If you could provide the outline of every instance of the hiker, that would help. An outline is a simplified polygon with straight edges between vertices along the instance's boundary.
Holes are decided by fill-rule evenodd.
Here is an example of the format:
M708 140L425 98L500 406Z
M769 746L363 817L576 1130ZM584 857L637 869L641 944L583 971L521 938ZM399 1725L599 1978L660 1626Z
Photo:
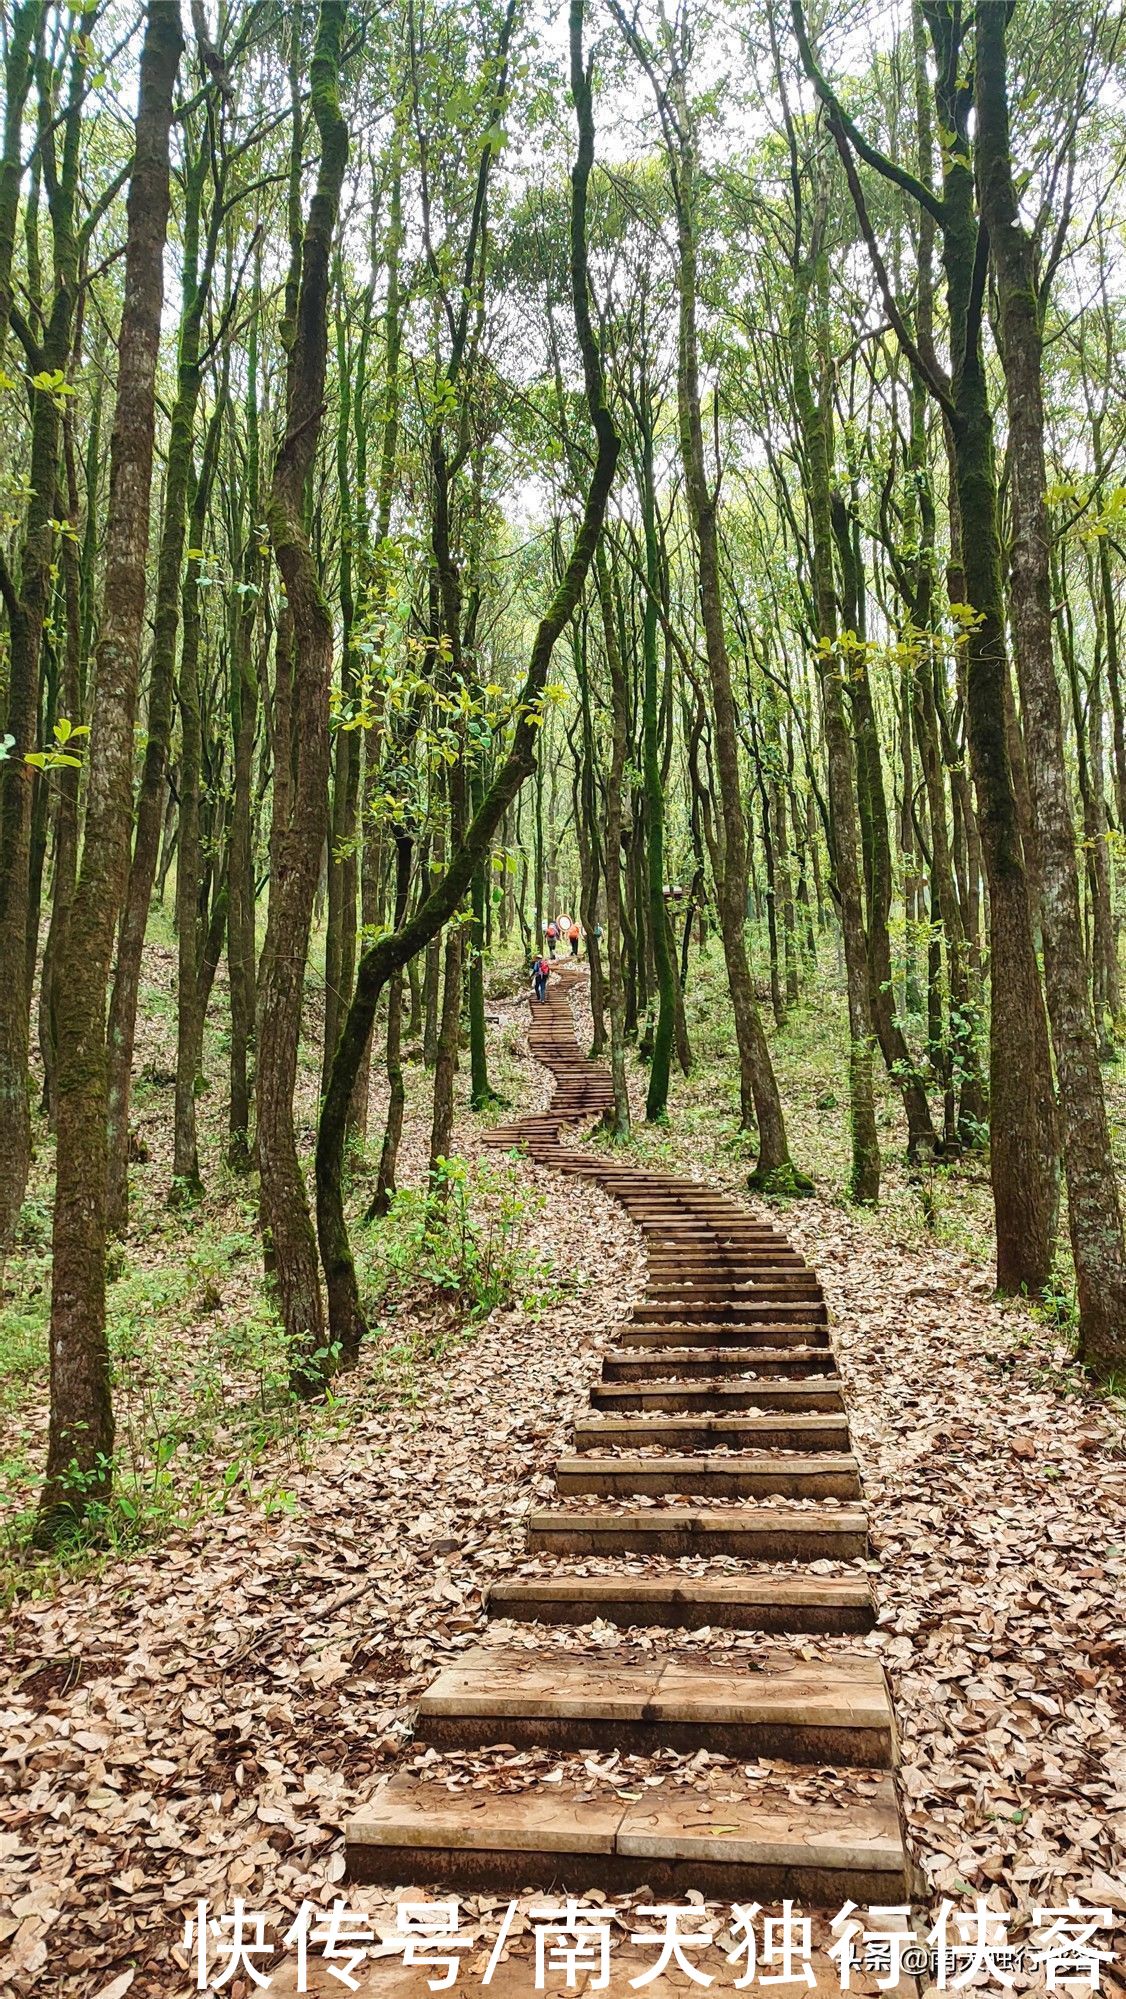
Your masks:
M548 961L538 956L533 963L532 971L535 1000L540 1003L545 1002L549 970Z
M567 934L570 945L571 956L576 959L579 954L579 946L581 933L579 924L576 919L569 927Z
M550 958L554 959L557 939L559 934L556 924L550 920L546 926L546 939Z

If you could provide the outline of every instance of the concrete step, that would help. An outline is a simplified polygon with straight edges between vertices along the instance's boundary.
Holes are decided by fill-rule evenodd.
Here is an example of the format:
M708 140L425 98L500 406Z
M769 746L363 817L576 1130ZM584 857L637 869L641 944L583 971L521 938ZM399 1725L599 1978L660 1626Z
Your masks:
M665 1575L559 1576L509 1579L492 1584L485 1605L490 1618L578 1625L600 1619L624 1628L653 1626L688 1629L711 1627L771 1632L864 1633L874 1626L874 1609L868 1582L862 1577L753 1573L696 1577L675 1572Z
M805 1456L778 1454L711 1455L701 1452L683 1457L580 1456L560 1459L555 1466L555 1483L561 1497L600 1496L623 1498L633 1495L656 1497L677 1493L717 1499L780 1496L797 1499L858 1499L861 1491L858 1467L851 1454Z
M536 1509L527 1517L527 1544L531 1552L570 1555L650 1554L667 1557L725 1555L757 1562L865 1559L868 1554L867 1516L862 1507L824 1511L780 1505L768 1507L695 1507L683 1506L607 1509Z
M669 1450L707 1451L719 1445L736 1450L754 1449L811 1452L849 1450L848 1422L843 1414L791 1413L747 1415L701 1412L681 1414L663 1414L650 1417L594 1413L574 1420L573 1445L578 1453L653 1447Z
M738 1799L730 1772L722 1771L710 1813L703 1785L686 1792L664 1787L635 1799L590 1794L590 1785L565 1781L515 1793L463 1790L453 1793L440 1784L397 1775L345 1828L347 1879L357 1883L424 1883L511 1895L529 1887L581 1894L595 1881L611 1897L645 1885L656 1898L682 1899L690 1890L725 1901L777 1903L788 1897L807 1908L837 1909L848 1899L863 1907L901 1904L908 1894L908 1870L890 1778L871 1782L844 1802L811 1803L787 1796L784 1768L759 1787L742 1779Z
M415 1735L440 1747L478 1747L501 1742L559 1750L596 1749L648 1755L660 1747L691 1755L700 1749L737 1758L770 1758L888 1769L895 1760L892 1713L880 1663L865 1653L802 1662L786 1652L767 1652L750 1672L733 1663L688 1663L657 1654L644 1663L623 1663L603 1651L589 1658L548 1645L539 1650L483 1644L444 1669L419 1698Z

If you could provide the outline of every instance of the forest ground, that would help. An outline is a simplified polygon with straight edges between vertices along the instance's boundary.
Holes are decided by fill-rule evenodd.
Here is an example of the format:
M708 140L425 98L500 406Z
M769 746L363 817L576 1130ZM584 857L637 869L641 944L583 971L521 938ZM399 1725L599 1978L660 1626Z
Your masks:
M11 1529L0 1870L17 1883L10 1914L0 1913L0 1991L167 1995L187 1987L180 1927L199 1896L225 1911L239 1894L283 1932L303 1896L330 1903L344 1871L339 1827L401 1758L413 1700L442 1660L480 1635L482 1591L496 1574L533 1566L522 1551L522 1512L551 1491L551 1470L609 1327L626 1312L643 1270L638 1237L602 1192L529 1165L484 1164L470 1194L488 1267L451 1239L417 1271L417 1203L363 1238L363 1265L383 1329L329 1408L297 1419L278 1395L282 1361L261 1290L249 1189L221 1169L223 1046L208 1043L214 1086L201 1102L208 1194L189 1229L168 1208L173 1017L171 947L157 920L148 951L135 1121L151 1158L133 1170L133 1220L111 1293L126 1478L112 1551L61 1573L27 1567L18 1553L19 1515L30 1499L45 1419L46 1147L38 1164L39 1244L9 1273L3 1347L4 1483ZM774 1042L797 1161L817 1179L818 1196L783 1208L780 1223L823 1277L872 1521L880 1627L871 1640L890 1670L901 1738L900 1795L930 1902L980 1893L1015 1916L1069 1894L1126 1913L1126 1694L1123 1690L1126 1473L1122 1404L1090 1395L1070 1360L1067 1326L990 1299L987 1191L980 1162L916 1179L889 1158L883 1208L874 1216L846 1209L841 998L831 971ZM675 1082L669 1129L638 1128L633 1150L739 1190L745 1180L717 953L689 994L697 1071ZM549 1079L521 1053L526 1000L518 972L494 974L489 1042L495 1082L520 1112L547 1098ZM449 1783L513 1787L560 1767L553 1757L447 1756ZM402 1179L419 1184L428 1134L427 1078L411 1063ZM670 1755L590 1772L596 1784L695 1783L694 1767ZM467 1113L461 1077L456 1147L474 1176L483 1121ZM380 1926L393 1927L393 1897L369 1889L354 1896ZM314 999L303 1091L310 1120L317 1088ZM754 1651L753 1636L711 1633L687 1642ZM489 1932L490 1904L471 1902L468 1917ZM892 1148L899 1122L885 1097L885 1142ZM617 1634L596 1625L581 1642L612 1643ZM631 1063L639 1121L645 1073ZM373 1090L372 1136L382 1129L379 1088Z

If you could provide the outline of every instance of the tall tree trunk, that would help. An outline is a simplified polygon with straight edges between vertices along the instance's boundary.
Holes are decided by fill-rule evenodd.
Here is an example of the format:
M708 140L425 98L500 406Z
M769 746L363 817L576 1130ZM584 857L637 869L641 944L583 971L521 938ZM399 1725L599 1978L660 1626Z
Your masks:
M795 405L803 439L812 539L813 578L818 622L818 666L828 769L834 873L840 905L850 1034L849 1079L852 1148L850 1195L856 1203L875 1204L879 1196L880 1160L874 1109L872 1068L874 1039L860 869L860 840L853 756L844 703L846 656L839 645L833 567L829 440L825 413L811 374L808 326L809 297L820 252L816 242L794 275L790 328L790 356Z
M626 1023L623 966L621 864L622 799L624 775L628 746L628 708L624 671L619 648L610 570L603 545L596 553L596 580L610 681L612 739L607 785L605 886L607 917L607 970L613 1112L610 1127L614 1140L626 1140L630 1132L630 1107L625 1062Z
M872 1021L888 1073L901 1093L908 1125L908 1159L933 1158L938 1146L922 1076L913 1059L895 1005L889 928L893 886L890 834L878 731L869 675L861 608L862 584L855 555L854 520L841 494L831 494L830 502L844 585L846 644L850 632L858 642L849 663L856 748L857 791L866 898L866 936Z
M962 646L971 762L978 800L981 848L989 887L991 930L991 1170L997 1243L997 1279L1002 1291L1041 1290L1050 1275L1058 1210L1054 1106L1046 1023L1033 940L1031 896L1009 749L1009 686L1000 562L993 428L986 383L981 324L988 264L988 238L976 215L960 12L947 7L926 7L937 69L933 87L943 139L941 200L862 140L818 69L805 30L801 0L790 0L803 63L830 111L830 120L888 309L915 367L942 406L952 471L951 538L951 602L970 607ZM913 346L889 291L857 175L852 145L887 177L907 186L940 228L953 366L947 383L933 360ZM972 911L966 931L977 934Z
M236 1172L248 1171L251 1163L250 1129L251 1095L249 1062L256 1018L256 894L254 852L253 755L258 723L259 685L255 648L263 571L260 549L260 443L258 397L258 329L260 305L260 265L256 259L251 323L247 343L245 514L240 598L235 624L230 674L232 778L228 850L228 904L227 949L230 1007L230 1096L228 1120L228 1162Z
M207 1003L201 985L206 904L201 905L202 698L199 667L201 632L198 553L189 553L182 586L183 624L179 680L181 741L179 837L175 900L178 960L177 997L178 1020L174 1126L173 1190L176 1200L192 1201L201 1193L196 1121L196 1092L202 1068L203 1027ZM217 454L223 404L213 414L191 504L191 552L201 548Z
M200 336L209 289L220 209L216 198L211 233L200 270L200 215L208 161L203 145L187 167L177 396L172 411L165 475L163 517L158 557L146 737L129 880L119 936L109 1018L109 1100L107 1222L110 1230L121 1235L127 1226L130 1091L143 946L160 848L169 744L171 737L182 574L195 420L201 385Z
M387 547L395 485L399 417L402 314L399 273L402 238L401 129L397 122L392 141L391 188L388 226L385 247L387 293L384 316L383 397L381 412L380 454L374 527L374 552L372 558L372 591L374 604L386 619L390 578ZM370 825L365 828L361 812L361 920L365 929L374 927L378 920L379 873ZM367 1132L371 1055L370 1037L354 1086L352 1117L356 1133L362 1138ZM364 746L364 789L374 799L380 772L380 734L370 733ZM418 978L417 967L413 968L411 989L413 1009ZM373 244L373 270L376 262Z
M713 705L715 750L723 825L723 864L719 890L720 916L740 1067L741 1118L746 1129L757 1124L759 1156L751 1182L760 1186L792 1186L795 1182L779 1092L752 986L746 946L747 846L739 763L738 728L726 642L720 580L715 494L708 484L700 397L697 318L696 151L686 102L677 105L680 142L677 169L676 214L678 251L679 317L677 394L687 502L696 548L701 618L704 632Z
M1126 1361L1126 1246L1085 970L1078 880L1059 695L1053 656L1042 390L1042 334L1032 246L1020 220L1011 160L1006 62L1006 8L978 10L975 81L977 167L983 223L988 230L998 285L1008 406L1013 508L1011 611L1029 757L1029 778L1039 861L1047 995L1058 1078L1070 1232L1079 1301L1081 1355L1099 1372L1108 1376Z
M45 11L45 0L17 0L9 20L6 39L4 81L4 131L0 162L0 363L4 358L12 306L12 271L19 213L19 198L24 169L24 115L34 69L36 36Z
M107 1069L106 988L128 866L132 797L133 743L144 619L157 362L163 294L163 264L169 209L169 137L182 38L178 0L149 0L141 58L134 161L128 196L123 310L118 349L117 401L111 449L102 622L96 658L84 844L79 878L67 925L58 993L57 1157L51 1307L51 1408L46 1475L35 1531L36 1545L48 1545L68 1533L94 1502L105 1502L112 1488L114 1429L105 1315Z
M652 938L657 991L657 1015L651 1055L645 1118L652 1123L666 1116L677 1001L676 969L670 945L664 899L665 872L664 791L659 752L658 679L658 598L660 575L654 466L654 415L648 382L643 375L635 408L641 434L639 481L645 552L645 589L642 613L642 759L646 814L646 879L649 925Z
M348 129L339 107L338 82L344 0L321 0L310 77L310 101L321 145L318 179L305 224L285 437L275 465L267 515L293 630L295 775L289 818L274 843L267 930L258 1000L257 1125L261 1219L289 1349L292 1385L300 1395L317 1392L328 1367L317 1251L297 1150L293 1105L306 963L314 897L327 830L328 698L333 656L333 628L304 524L304 492L319 439L325 390L329 267L348 150Z
M348 1103L381 990L393 971L410 960L451 919L506 812L534 766L546 679L555 645L579 603L599 540L620 445L604 399L600 356L591 321L586 246L587 193L594 147L591 79L582 54L583 0L571 0L570 21L572 91L579 128L579 150L572 176L571 268L574 310L588 405L598 449L578 534L556 590L536 634L509 749L479 811L440 878L407 924L368 949L358 967L355 993L339 1041L321 1115L317 1149L318 1234L328 1286L331 1335L345 1353L355 1349L365 1329L342 1198L342 1167Z
M31 971L34 962L33 825L39 776L27 756L35 751L40 708L42 649L52 587L55 531L51 525L58 484L61 417L58 397L39 391L31 399L28 486L17 583L0 560L0 588L9 622L7 705L0 732L14 739L0 768L0 1258L12 1246L31 1161L30 1076ZM65 373L69 364L75 304L79 289L79 255L74 219L79 168L79 137L85 86L85 58L75 53L64 115L61 156L47 190L53 241L53 295L40 342L21 332L28 372ZM0 168L0 349L4 343L11 311L11 260L21 173L20 115L27 93L25 33L34 33L44 10L26 5L13 20L7 54L6 83L12 95L6 109L4 153ZM55 74L44 59L40 89L40 123L53 118Z
M43 1107L53 1122L56 1031L55 1010L57 968L67 916L73 893L78 861L80 769L66 768L59 772L50 919L41 972L39 1014L39 1041L43 1070ZM68 524L73 533L63 534L60 555L63 570L66 624L62 695L62 713L73 723L80 723L83 711L82 666L82 583L78 533L79 508L76 470L69 416L64 421L64 455L66 468Z
M402 1130L405 1101L405 1086L401 1057L403 988L404 980L403 967L398 967L388 981L388 1010L386 1040L386 1070L389 1088L388 1107L375 1191L369 1212L373 1216L387 1214L396 1190L397 1159ZM414 842L406 831L400 827L395 833L396 865L394 928L401 928L407 913Z

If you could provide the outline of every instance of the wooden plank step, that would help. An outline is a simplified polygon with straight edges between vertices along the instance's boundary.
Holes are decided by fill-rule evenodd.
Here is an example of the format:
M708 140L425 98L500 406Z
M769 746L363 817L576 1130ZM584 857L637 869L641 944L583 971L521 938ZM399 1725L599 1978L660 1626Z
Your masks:
M492 1584L486 1596L486 1611L490 1618L580 1624L601 1619L624 1628L650 1626L689 1629L710 1627L775 1632L862 1633L874 1628L874 1608L868 1582L862 1577L752 1573L696 1577L675 1573L668 1575L559 1576L505 1579Z
M866 1559L868 1552L867 1515L861 1508L819 1512L812 1508L739 1508L678 1506L637 1509L537 1509L527 1517L527 1544L530 1551L540 1553L605 1555L622 1552L672 1556L726 1555L757 1562Z
M713 1456L702 1452L684 1457L606 1457L580 1456L560 1459L555 1466L555 1485L563 1498L587 1495L624 1498L633 1495L659 1497L670 1492L710 1498L754 1498L774 1495L802 1499L855 1499L860 1497L859 1473L855 1458L848 1454L805 1457L778 1455Z
M652 1221L677 1220L700 1227L714 1227L735 1229L781 1240L784 1233L776 1224L739 1210L734 1204L713 1203L702 1206L677 1190L654 1189L635 1182L630 1190L631 1205Z
M703 1747L715 1754L888 1769L895 1758L892 1713L881 1666L865 1652L805 1662L786 1652L766 1652L758 1669L749 1672L731 1664L686 1663L659 1654L642 1663L622 1663L602 1649L591 1659L550 1646L540 1651L486 1644L472 1649L441 1671L420 1698L416 1712L415 1735L440 1747L479 1747L501 1741L553 1749L616 1749L645 1755L664 1747L690 1754Z
M690 1275L704 1281L716 1279L717 1273L736 1276L746 1273L741 1281L749 1281L760 1274L783 1273L813 1274L797 1254L788 1259L778 1248L766 1246L761 1250L747 1249L724 1254L713 1249L700 1250L686 1245L682 1249L663 1247L647 1250L647 1264L651 1278L667 1281L671 1278Z
M442 1785L397 1776L345 1827L346 1878L356 1883L457 1885L464 1892L551 1888L580 1894L595 1882L610 1896L646 1885L655 1895L681 1898L691 1889L720 1900L776 1903L790 1897L807 1908L837 1909L846 1899L861 1905L895 1905L908 1895L908 1871L890 1778L880 1782L874 1795L850 1797L845 1804L790 1801L780 1781L733 1804L729 1780L710 1815L701 1813L699 1788L687 1795L663 1788L632 1801L609 1795L585 1797L568 1781L518 1793L450 1792Z
M670 1253L688 1250L697 1255L720 1255L727 1257L744 1254L757 1256L776 1255L790 1246L778 1239L682 1223L648 1221L632 1213L630 1203L617 1194L618 1200L649 1245Z
M718 1269L713 1265L709 1271L696 1273L674 1270L658 1275L648 1272L647 1296L655 1302L668 1298L687 1297L693 1302L727 1300L734 1303L753 1302L761 1295L821 1294L821 1286L814 1273L798 1268L789 1271L766 1267L738 1272Z
M703 1412L650 1417L593 1414L574 1420L573 1447L579 1452L651 1446L679 1450L706 1450L718 1444L737 1449L841 1452L849 1449L848 1421L843 1414L803 1413L744 1415Z
M713 1323L726 1324L740 1321L751 1324L773 1321L779 1324L796 1321L811 1324L823 1324L827 1317L824 1303L814 1296L795 1296L788 1286L789 1295L771 1292L757 1298L746 1296L736 1299L718 1297L694 1302L687 1298L656 1301L644 1298L634 1307L632 1317L635 1323L672 1324Z
M762 1323L728 1324L715 1321L648 1325L625 1320L611 1330L624 1345L640 1349L725 1348L804 1351L828 1357L832 1353L827 1325Z
M733 1238L770 1242L790 1247L783 1233L772 1224L741 1215L734 1209L701 1213L678 1198L656 1199L645 1196L640 1190L623 1190L623 1198L642 1225L657 1229L670 1224L682 1226L703 1235L721 1235Z
M839 1376L802 1376L787 1380L754 1378L716 1379L725 1373L724 1363L735 1361L727 1371L739 1376L747 1363L729 1354L695 1360L680 1359L670 1364L668 1357L638 1360L627 1355L607 1356L603 1364L610 1377L592 1386L591 1399L594 1408L620 1412L645 1409L725 1414L745 1409L831 1414L844 1409Z

